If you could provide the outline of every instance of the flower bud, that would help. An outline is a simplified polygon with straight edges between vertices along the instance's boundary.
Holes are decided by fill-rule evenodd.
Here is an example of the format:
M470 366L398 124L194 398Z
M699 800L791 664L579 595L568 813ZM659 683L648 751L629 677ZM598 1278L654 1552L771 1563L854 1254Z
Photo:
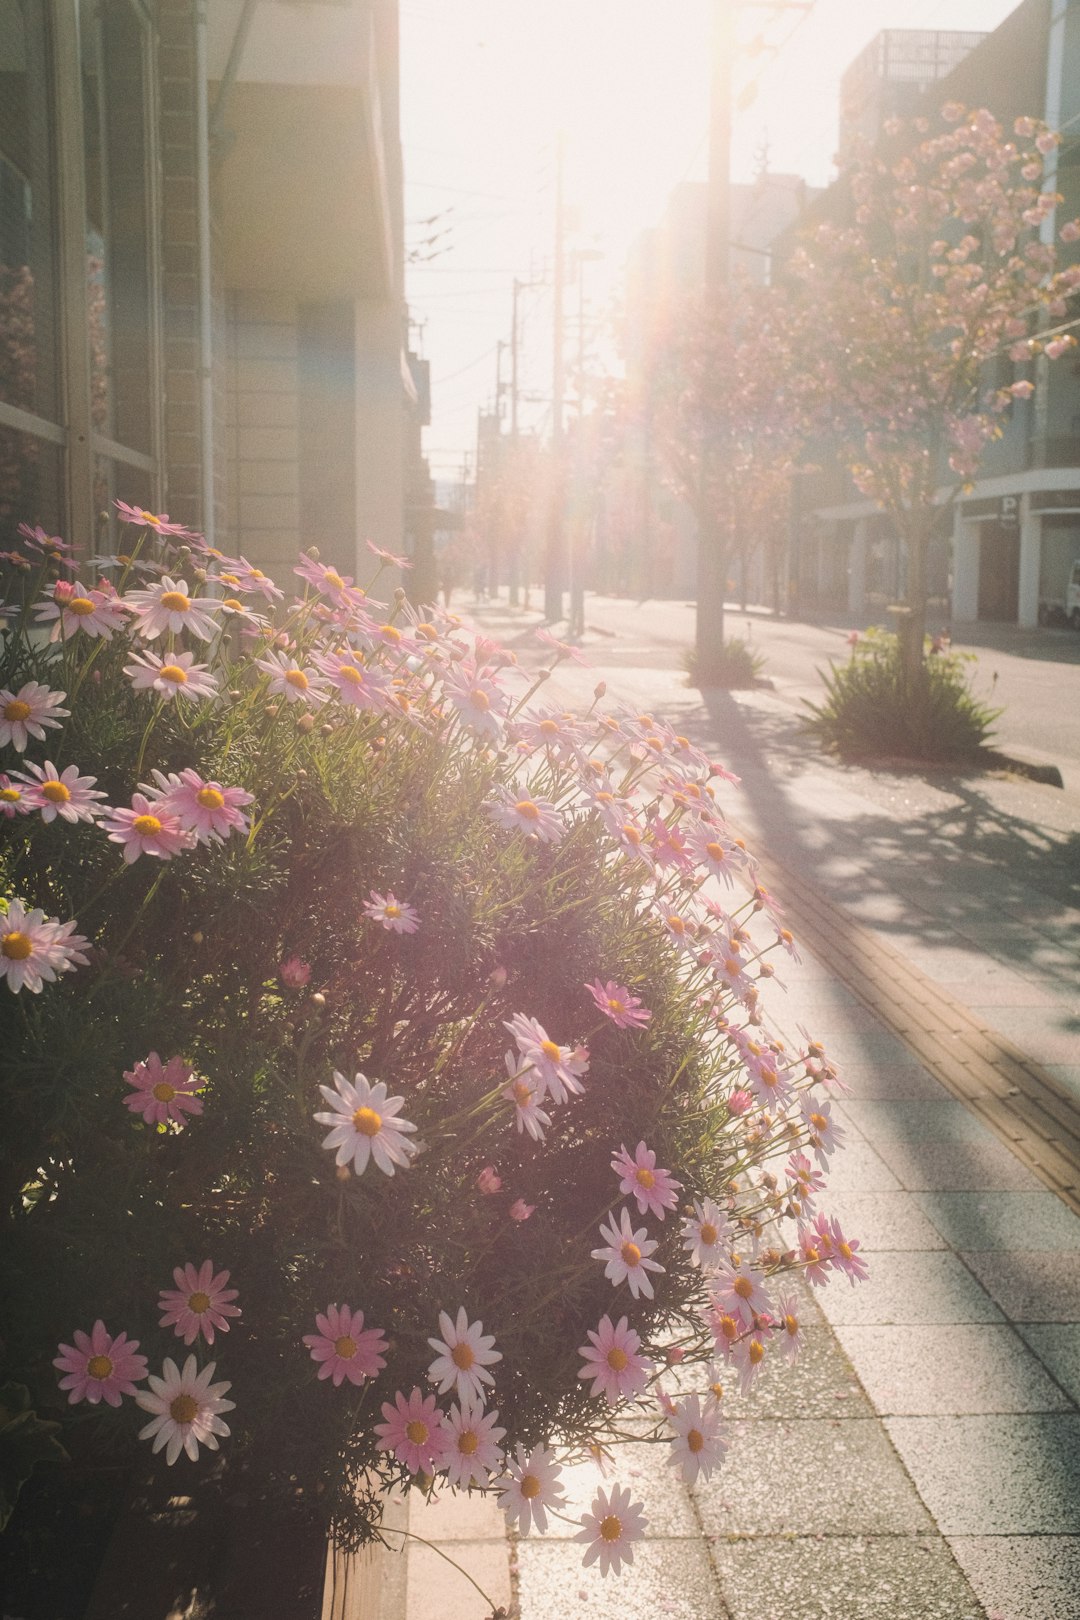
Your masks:
M314 716L308 712L300 716L297 721L297 729L304 734L308 734L314 729L316 722Z
M508 975L506 967L498 964L489 975L489 981L494 988L501 989L506 985Z
M318 561L320 556L319 548L313 545L306 550L305 554L313 560Z
M194 930L190 937L193 944L200 947L205 941L205 936L202 930Z
M605 680L599 681L594 689L594 698L598 700L602 699L606 694L607 688L607 684Z
M326 997L324 993L317 991L311 995L310 1000L313 1006L321 1009L326 1007Z

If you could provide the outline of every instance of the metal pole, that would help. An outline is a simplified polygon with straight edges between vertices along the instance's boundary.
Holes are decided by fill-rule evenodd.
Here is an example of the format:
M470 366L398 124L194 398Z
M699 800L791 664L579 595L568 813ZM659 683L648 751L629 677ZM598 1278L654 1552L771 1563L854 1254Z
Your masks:
M564 139L561 131L557 140L554 242L552 453L552 484L545 575L545 618L550 622L562 621L565 566L564 551L563 474L564 318L564 204L563 195Z
M211 547L215 541L215 491L213 393L213 350L211 250L210 134L209 123L207 34L208 20L206 0L197 0L195 12L195 85L196 191L199 245L198 272L198 309L201 480L201 521L204 537Z

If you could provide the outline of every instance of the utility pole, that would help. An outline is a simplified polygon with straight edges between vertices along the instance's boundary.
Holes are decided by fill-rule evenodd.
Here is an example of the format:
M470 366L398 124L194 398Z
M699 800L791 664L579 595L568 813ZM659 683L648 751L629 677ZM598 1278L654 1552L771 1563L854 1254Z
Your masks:
M563 467L564 325L564 138L561 130L557 138L554 238L552 454L551 501L545 563L545 617L550 623L563 620L563 599L565 572L565 557Z

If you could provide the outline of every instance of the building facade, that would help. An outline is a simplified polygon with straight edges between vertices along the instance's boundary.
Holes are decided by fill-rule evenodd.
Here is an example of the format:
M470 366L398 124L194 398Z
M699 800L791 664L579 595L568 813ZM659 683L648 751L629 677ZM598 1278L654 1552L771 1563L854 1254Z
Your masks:
M112 499L119 497L199 528L214 543L283 575L301 547L317 543L325 559L352 572L365 538L399 550L403 534L406 469L418 396L405 356L397 0L0 0L0 543L19 521L39 522L87 552L113 549Z

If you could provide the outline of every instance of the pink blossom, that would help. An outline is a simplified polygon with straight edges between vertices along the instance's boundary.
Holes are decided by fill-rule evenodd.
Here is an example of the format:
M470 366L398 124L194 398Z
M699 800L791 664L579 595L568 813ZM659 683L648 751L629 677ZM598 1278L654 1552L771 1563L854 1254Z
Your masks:
M172 1326L176 1335L183 1338L185 1345L190 1346L201 1334L209 1345L214 1343L215 1331L229 1332L230 1324L227 1318L240 1316L241 1309L231 1303L237 1296L238 1290L226 1288L231 1273L227 1270L215 1273L211 1260L206 1260L198 1270L191 1261L174 1269L173 1275L176 1286L174 1290L162 1290L159 1295L160 1327Z
M682 1185L673 1178L670 1172L657 1166L655 1153L641 1140L632 1157L623 1144L611 1161L612 1168L620 1178L620 1191L624 1196L634 1196L640 1213L651 1212L663 1221L667 1210L676 1208L678 1201L678 1191Z
M164 536L191 538L196 537L184 525L170 521L168 514L157 515L130 505L120 500L114 500L120 522L147 527Z
M519 1198L511 1204L507 1214L511 1220L518 1223L528 1220L535 1211L537 1206L528 1204L523 1199Z
M156 1051L152 1051L145 1061L136 1063L132 1071L124 1071L124 1078L133 1088L132 1094L124 1098L124 1104L134 1112L140 1113L147 1124L162 1125L169 1121L181 1126L187 1123L186 1115L202 1115L204 1104L195 1094L203 1082L180 1056L172 1056L164 1066Z
M50 689L37 681L28 681L16 692L6 688L0 689L0 746L11 744L18 752L24 752L30 738L45 739L45 728L57 728L60 723L59 717L66 717L71 712L59 706L67 692Z
M565 836L567 829L555 806L545 799L519 796L509 789L503 787L495 799L487 802L485 808L498 825L510 831L519 831L528 836L535 837L539 843L556 844Z
M212 696L217 690L217 680L210 674L208 665L196 663L191 652L173 652L163 658L149 651L132 655L132 661L124 667L124 672L131 680L135 691L153 690L166 699L181 697L194 702Z
M592 996L599 1010L619 1028L643 1027L652 1017L651 1011L624 986L609 980L604 984L598 979L584 986Z
M536 1090L540 1101L547 1094L557 1106L565 1102L570 1094L582 1094L581 1077L589 1067L588 1051L581 1047L571 1049L554 1042L537 1020L520 1013L503 1024L515 1040L522 1059L537 1075Z
M625 1281L635 1299L643 1294L651 1300L655 1295L647 1272L663 1272L665 1268L650 1258L658 1246L657 1242L648 1239L646 1228L634 1230L628 1211L623 1207L616 1222L614 1214L599 1229L605 1246L591 1251L592 1257L605 1262L605 1275L616 1287Z
M144 794L137 792L132 797L131 808L111 807L106 810L102 824L111 841L123 846L125 863L130 864L144 854L167 860L194 846L195 840L192 834L183 828L178 818L156 804L151 804Z
M17 995L25 988L34 994L40 993L44 983L55 981L59 974L69 971L76 965L85 966L89 960L82 949L89 943L84 937L74 933L74 921L62 924L56 919L47 919L40 908L27 909L19 900L10 900L6 913L0 913L0 978L6 978L10 990Z
M16 772L16 777L26 784L22 797L25 808L40 810L44 822L50 823L58 816L73 824L81 821L92 822L102 813L97 802L106 796L94 788L97 778L93 776L81 776L76 765L68 766L61 774L50 760L46 760L43 767L27 761L27 772Z
M81 632L89 636L111 640L114 632L125 624L125 608L123 600L111 589L87 588L78 583L63 586L58 582L48 590L50 600L37 604L35 611L39 624L53 622L50 641L56 641L60 636L69 637Z
M284 985L288 988L295 989L304 988L310 981L312 969L310 964L294 955L282 960L279 966L279 975Z
M16 814L28 814L32 807L26 801L23 788L18 785L5 773L0 773L0 814L11 820Z
M204 778L192 768L186 768L177 773L166 774L153 770L155 786L144 789L153 799L158 813L164 812L176 818L184 830L192 834L197 843L223 842L233 832L247 835L249 821L240 808L253 802L253 795L240 787L225 787L216 781Z
M402 934L413 934L419 929L419 916L416 910L410 905L397 899L393 892L389 891L384 895L372 890L370 900L363 905L363 914L369 919L380 923L387 930Z
M324 1313L316 1314L317 1333L303 1335L303 1342L309 1347L312 1359L320 1364L318 1374L319 1379L332 1379L334 1386L339 1387L346 1378L355 1386L377 1375L386 1365L384 1353L389 1346L381 1329L374 1328L364 1329L364 1315L362 1311L331 1304Z
M745 1114L751 1110L754 1104L753 1094L742 1087L732 1092L727 1099L727 1105L729 1113L737 1117Z
M52 1363L66 1375L59 1380L59 1388L69 1391L69 1404L75 1404L83 1400L94 1406L103 1400L112 1407L120 1407L123 1394L134 1395L136 1383L147 1377L148 1364L145 1356L138 1354L139 1341L129 1340L124 1332L112 1338L99 1318L88 1335L80 1329L74 1332L74 1346L61 1343L58 1347L60 1353Z
M423 1396L419 1388L414 1387L408 1401L400 1390L395 1395L393 1403L382 1404L383 1422L374 1426L383 1449L392 1452L411 1473L434 1473L444 1457L448 1441L445 1416L438 1407L434 1395Z
M365 543L374 556L388 566L394 566L400 569L407 569L413 567L411 559L403 555L398 555L380 547L369 539Z
M485 1165L477 1176L475 1185L484 1196L491 1196L497 1193L502 1187L502 1180L492 1165Z
M588 1343L578 1348L584 1362L578 1374L579 1380L592 1381L591 1396L603 1396L612 1405L643 1392L655 1365L640 1353L640 1338L624 1315L616 1325L606 1313L601 1319L596 1330L587 1331Z
M146 588L127 592L123 600L126 607L135 616L137 632L148 641L166 633L177 634L186 630L202 641L210 641L217 632L212 615L220 609L220 602L210 598L195 599L185 581L166 576Z

